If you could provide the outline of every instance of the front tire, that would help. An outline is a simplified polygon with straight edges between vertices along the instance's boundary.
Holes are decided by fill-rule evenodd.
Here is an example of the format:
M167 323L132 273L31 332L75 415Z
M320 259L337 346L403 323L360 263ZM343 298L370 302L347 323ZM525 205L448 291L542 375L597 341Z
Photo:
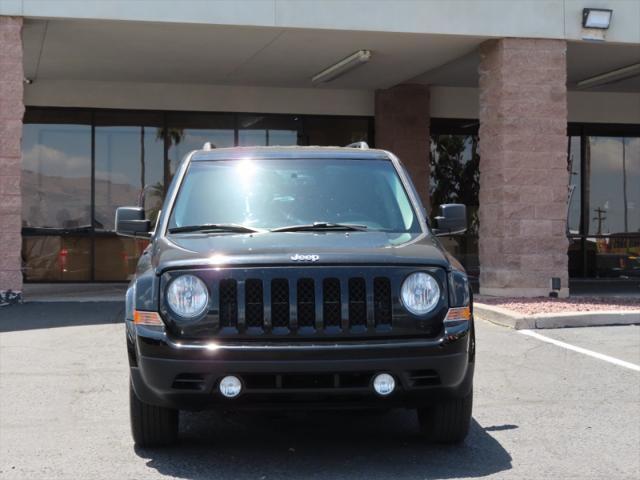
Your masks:
M146 447L167 446L176 443L178 436L178 410L155 406L143 402L139 399L130 383L129 389L130 393L130 420L132 433L135 444L139 447Z
M450 444L462 442L466 437L468 433L472 414L473 392L471 391L467 396L449 400L439 403L427 408L420 408L417 410L419 423L423 435L427 441L435 443L441 443Z

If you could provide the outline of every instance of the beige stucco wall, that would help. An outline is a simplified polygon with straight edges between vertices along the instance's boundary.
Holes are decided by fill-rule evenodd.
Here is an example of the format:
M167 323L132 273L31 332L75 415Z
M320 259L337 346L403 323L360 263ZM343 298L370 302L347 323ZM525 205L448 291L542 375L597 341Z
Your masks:
M303 89L207 85L182 85L178 84L109 82L65 81L41 80L25 87L25 104L35 106L51 106L212 111L352 115L374 116L374 92L367 90ZM640 93L585 92L568 91L569 122L622 123L640 124ZM478 88L431 86L431 118L478 118Z
M230 25L250 25L283 28L314 28L348 30L422 33L493 37L522 37L578 40L582 38L581 15L583 7L614 9L614 21L607 34L608 41L640 43L640 2L633 0L434 0L427 1L407 0L382 1L366 0L219 0L212 2L197 0L183 0L179 2L150 0L1 0L0 15L21 15L28 18L70 18L194 23Z
M569 91L567 95L568 109L568 122L617 123L640 124L640 93L595 92ZM478 88L446 87L432 86L431 91L431 118L478 118Z
M33 106L50 106L175 110L237 112L315 114L362 115L372 116L374 112L374 91L354 90L258 87L220 85L114 82L40 80L25 87L25 104Z

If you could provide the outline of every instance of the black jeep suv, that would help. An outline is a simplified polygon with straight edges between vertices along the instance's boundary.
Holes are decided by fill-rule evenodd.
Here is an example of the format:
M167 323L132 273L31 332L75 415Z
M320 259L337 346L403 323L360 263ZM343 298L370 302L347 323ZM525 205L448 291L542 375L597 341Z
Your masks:
M178 168L153 231L142 207L120 207L115 215L118 234L151 237L126 294L126 336L130 366L130 403L133 438L139 446L170 444L177 439L179 409L306 408L415 408L426 439L438 442L458 442L466 438L471 416L475 344L471 293L465 270L441 245L435 236L456 234L467 226L464 205L442 205L436 228L429 228L425 211L404 167L392 153L359 145L350 148L312 147L206 148L190 153Z

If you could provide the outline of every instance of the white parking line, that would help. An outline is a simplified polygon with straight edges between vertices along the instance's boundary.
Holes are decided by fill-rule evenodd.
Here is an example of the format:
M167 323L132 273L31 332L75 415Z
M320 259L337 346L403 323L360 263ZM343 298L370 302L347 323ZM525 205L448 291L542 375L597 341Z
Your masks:
M531 330L522 329L524 330L517 330L519 333L524 334L545 342L580 353L632 370L640 372L640 365L638 365L603 354L579 347L545 336Z

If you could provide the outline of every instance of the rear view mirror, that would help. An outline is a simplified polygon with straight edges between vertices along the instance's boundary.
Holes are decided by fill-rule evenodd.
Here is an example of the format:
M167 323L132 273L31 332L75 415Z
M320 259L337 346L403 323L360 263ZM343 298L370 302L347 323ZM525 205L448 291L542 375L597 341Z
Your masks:
M119 207L116 211L115 222L117 234L122 236L143 237L149 237L151 228L149 220L145 218L145 211L143 207Z
M466 206L462 204L442 204L439 208L439 215L435 217L437 223L437 227L432 230L436 236L446 236L463 234L467 228L467 223Z

